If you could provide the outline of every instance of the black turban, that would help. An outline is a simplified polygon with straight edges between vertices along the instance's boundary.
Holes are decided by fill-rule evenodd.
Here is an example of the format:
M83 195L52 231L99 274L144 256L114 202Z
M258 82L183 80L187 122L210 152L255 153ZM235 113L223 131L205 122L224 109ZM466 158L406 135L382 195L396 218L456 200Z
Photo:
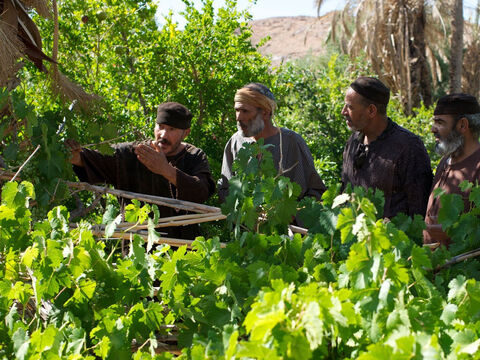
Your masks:
M192 120L192 114L186 107L179 103L175 102L167 102L159 105L157 109L157 115L156 124L164 124L180 129L186 129L190 128L191 118Z
M354 81L350 86L354 91L361 95L365 98L375 103L387 105L389 101L390 94L390 90L379 80L377 78L361 76Z
M480 108L479 104L477 100L474 96L466 94L461 93L457 93L444 96L438 100L436 107L434 111L434 115L462 115L475 114L480 113Z

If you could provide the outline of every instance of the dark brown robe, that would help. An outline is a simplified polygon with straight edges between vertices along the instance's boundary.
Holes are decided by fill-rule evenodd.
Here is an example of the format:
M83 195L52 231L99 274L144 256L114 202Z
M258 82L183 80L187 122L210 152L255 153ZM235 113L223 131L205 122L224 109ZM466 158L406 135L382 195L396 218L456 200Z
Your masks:
M117 189L158 196L172 198L200 203L204 203L215 191L215 183L211 175L206 155L202 150L189 144L178 154L167 159L177 170L177 188L162 176L153 173L140 162L134 152L134 142L114 145L115 151L113 155L104 155L96 151L82 148L81 156L85 167L74 166L75 171L80 180L95 184L102 183L112 184ZM167 232L168 237L192 239L199 235L198 230L198 225L190 225L165 228L161 228L161 232ZM163 206L159 208L161 217L167 217L186 214L184 212ZM125 204L125 199L120 199L121 203Z
M443 158L437 168L433 184L432 192L429 198L425 221L427 225L439 224L437 219L440 208L440 199L433 196L433 191L439 187L449 194L457 194L461 196L464 202L464 212L470 211L470 204L469 197L470 191L462 192L459 186L461 182L465 181L474 182L480 182L480 148L461 162L449 165L448 158ZM429 230L424 230L424 243L427 244L439 242L447 247L450 243L450 239L446 233L439 229L433 229Z
M352 134L346 145L343 156L342 183L343 187L349 184L366 188L380 189L384 192L385 200L383 217L392 218L400 212L410 216L417 214L424 216L426 211L427 202L432 182L432 174L429 156L420 138L389 119L387 127L379 137L368 145L368 150L365 151L363 143L364 135L358 131Z

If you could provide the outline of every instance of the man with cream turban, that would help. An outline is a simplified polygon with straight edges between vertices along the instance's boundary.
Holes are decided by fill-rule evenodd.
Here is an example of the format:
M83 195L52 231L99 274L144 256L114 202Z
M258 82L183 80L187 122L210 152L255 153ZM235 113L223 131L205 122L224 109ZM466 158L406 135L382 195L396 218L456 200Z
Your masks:
M300 185L302 189L300 199L306 196L311 196L319 199L326 188L315 168L312 156L308 147L300 135L291 130L274 126L272 120L276 107L275 99L272 93L265 85L257 83L249 83L237 91L234 99L238 132L233 135L227 143L224 152L222 166L222 174L219 184L219 197L223 202L228 194L228 182L232 175L232 164L244 143L251 143L263 138L265 144L274 145L268 148L272 153L275 165L278 171L281 158L282 160L281 168L284 172L283 175Z

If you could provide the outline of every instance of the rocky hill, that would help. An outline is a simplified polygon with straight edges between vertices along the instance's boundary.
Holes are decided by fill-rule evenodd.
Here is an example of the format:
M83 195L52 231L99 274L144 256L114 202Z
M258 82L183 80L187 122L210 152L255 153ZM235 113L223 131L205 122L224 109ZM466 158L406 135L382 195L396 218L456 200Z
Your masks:
M328 35L332 19L333 13L329 13L321 17L298 16L292 17L276 17L251 21L253 33L252 40L256 44L265 37L270 36L270 40L259 49L263 55L270 56L274 65L290 60L298 59L310 54L317 55L324 53L326 48L325 41Z

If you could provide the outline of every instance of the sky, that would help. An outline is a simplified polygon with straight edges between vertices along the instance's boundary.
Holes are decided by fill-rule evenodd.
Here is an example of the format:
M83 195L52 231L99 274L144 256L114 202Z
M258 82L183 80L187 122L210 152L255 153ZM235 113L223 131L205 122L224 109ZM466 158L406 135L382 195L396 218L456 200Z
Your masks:
M257 0L255 5L251 0L238 0L237 2L239 9L244 9L248 8L254 19L259 19L282 16L298 16L302 15L311 16L317 16L317 13L314 0ZM168 14L171 9L174 14L174 20L178 22L181 28L183 26L182 17L178 14L185 8L182 0L156 0L158 5L157 20L159 24L163 24L162 17ZM333 10L342 8L346 0L325 0L321 10L321 15ZM464 15L467 19L474 8L479 5L479 0L464 0L464 4L465 10ZM225 3L223 0L214 0L214 4L218 7ZM197 0L192 1L200 7L201 1Z
M288 0L257 0L256 5L250 0L237 0L238 8L242 10L248 8L254 19L259 19L282 16L298 16L302 15L311 16L317 16L317 13L314 0L298 0L294 1ZM182 25L181 16L175 16L185 8L184 3L180 0L156 0L158 8L157 13L157 22L163 23L162 16L167 15L171 9L174 15L174 19ZM343 0L327 0L323 3L321 14L334 10L338 7L340 10ZM215 7L221 6L225 2L221 0L214 0ZM197 0L192 1L200 7L201 2Z

